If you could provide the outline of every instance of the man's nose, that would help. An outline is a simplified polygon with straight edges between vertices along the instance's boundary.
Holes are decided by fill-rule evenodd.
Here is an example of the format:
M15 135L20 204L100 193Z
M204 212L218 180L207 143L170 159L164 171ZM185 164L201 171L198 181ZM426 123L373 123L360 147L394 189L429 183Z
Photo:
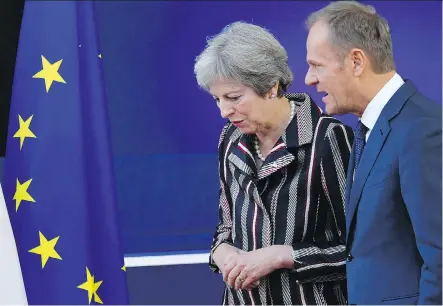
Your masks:
M311 71L311 69L309 69L305 77L305 84L309 86L310 86L314 85L318 83L318 79L316 77Z

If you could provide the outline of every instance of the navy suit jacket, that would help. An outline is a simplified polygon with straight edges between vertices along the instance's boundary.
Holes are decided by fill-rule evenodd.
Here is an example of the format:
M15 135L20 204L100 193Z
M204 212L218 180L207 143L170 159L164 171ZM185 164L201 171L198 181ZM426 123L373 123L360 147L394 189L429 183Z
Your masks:
M404 85L397 91L383 109L368 139L353 181L352 177L354 156L351 155L347 181L346 199L347 253L348 298L350 304L442 304L442 111L441 106L419 93L411 81L406 81Z

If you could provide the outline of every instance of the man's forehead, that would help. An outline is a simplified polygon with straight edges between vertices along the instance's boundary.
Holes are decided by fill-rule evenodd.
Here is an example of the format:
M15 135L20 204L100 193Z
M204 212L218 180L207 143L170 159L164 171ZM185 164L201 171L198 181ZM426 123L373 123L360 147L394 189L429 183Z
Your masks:
M307 41L307 45L310 46L315 47L315 46L324 44L327 40L329 32L329 30L327 26L324 22L318 21L320 22L317 22L310 28Z
M320 26L316 28L312 27L308 37L307 44L307 60L313 60L313 61L322 59L331 60L335 58L335 52L334 48L331 44L328 31L324 26Z

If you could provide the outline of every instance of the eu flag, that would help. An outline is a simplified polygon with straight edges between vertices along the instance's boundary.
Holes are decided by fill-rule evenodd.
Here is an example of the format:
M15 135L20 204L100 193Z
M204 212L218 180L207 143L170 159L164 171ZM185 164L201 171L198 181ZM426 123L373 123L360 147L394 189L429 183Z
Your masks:
M24 10L13 85L3 187L19 255L27 297L30 304L127 304L128 300L123 251L119 240L117 207L106 99L101 58L93 1L26 1Z

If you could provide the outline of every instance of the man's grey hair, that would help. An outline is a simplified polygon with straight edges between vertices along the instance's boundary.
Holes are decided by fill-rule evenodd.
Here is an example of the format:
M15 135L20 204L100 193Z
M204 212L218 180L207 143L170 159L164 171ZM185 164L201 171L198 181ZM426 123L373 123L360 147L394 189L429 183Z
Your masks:
M386 73L395 70L395 65L393 55L392 41L389 26L386 20L376 12L375 8L369 5L365 5L354 1L337 1L311 14L308 18L306 23L309 30L318 21L324 22L328 26L331 44L338 50L338 56L343 60L352 48L358 48L364 51L371 61L373 71L376 73Z
M267 30L259 26L243 22L236 22L227 26L218 34L208 39L206 47L201 54L197 56L194 69L198 85L205 90L209 92L209 88L214 81L223 80L244 85L253 89L257 95L264 97L278 81L278 96L281 97L286 91L293 80L293 75L288 65L288 59L287 52L274 36Z

